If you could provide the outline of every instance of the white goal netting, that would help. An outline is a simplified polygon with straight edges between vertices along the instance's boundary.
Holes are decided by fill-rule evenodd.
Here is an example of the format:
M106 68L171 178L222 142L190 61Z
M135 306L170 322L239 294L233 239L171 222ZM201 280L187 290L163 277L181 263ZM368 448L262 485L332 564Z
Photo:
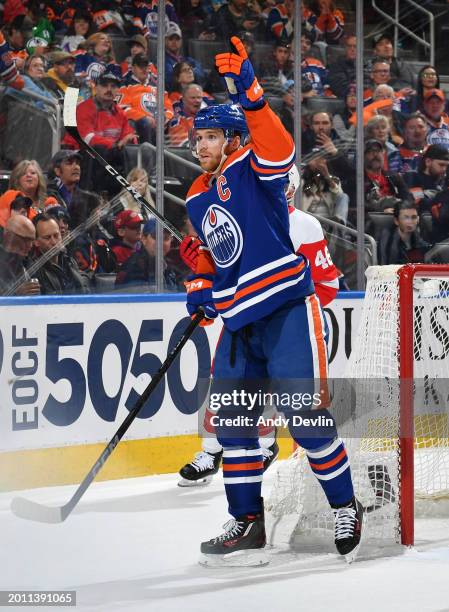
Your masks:
M367 510L367 538L399 541L401 526L400 516L401 484L403 476L399 450L400 412L400 334L413 334L413 357L414 481L415 500L432 500L449 496L449 430L447 417L449 400L449 277L415 277L409 294L412 299L413 323L409 329L400 329L398 266L380 266L367 269L368 280L362 316L345 378L351 383L352 393L348 392L349 385L342 384L333 397L332 410L338 424L338 430L347 447L356 494ZM289 459L279 465L274 486L266 503L269 520L275 524L283 520L290 526L290 538L334 532L334 520L324 495L309 467L304 451L298 449Z

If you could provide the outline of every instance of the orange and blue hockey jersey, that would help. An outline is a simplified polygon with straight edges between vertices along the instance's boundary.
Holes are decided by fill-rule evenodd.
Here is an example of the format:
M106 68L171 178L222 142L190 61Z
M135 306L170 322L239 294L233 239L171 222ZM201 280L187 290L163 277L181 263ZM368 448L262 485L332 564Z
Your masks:
M269 315L288 301L300 299L314 292L309 263L304 256L295 254L290 236L289 214L284 192L288 172L294 162L295 152L292 138L267 103L260 110L244 111L252 143L236 151L227 158L218 178L206 173L194 181L187 195L187 208L192 223L201 240L207 245L215 265L213 296L215 306L229 331L233 331Z

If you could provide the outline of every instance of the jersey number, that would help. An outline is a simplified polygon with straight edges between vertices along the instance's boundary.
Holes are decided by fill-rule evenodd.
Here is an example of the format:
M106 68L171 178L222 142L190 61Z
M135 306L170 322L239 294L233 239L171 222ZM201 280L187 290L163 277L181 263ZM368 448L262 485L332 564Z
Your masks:
M325 249L319 250L317 251L315 259L315 267L321 267L325 269L333 265L332 259L327 246L323 248Z

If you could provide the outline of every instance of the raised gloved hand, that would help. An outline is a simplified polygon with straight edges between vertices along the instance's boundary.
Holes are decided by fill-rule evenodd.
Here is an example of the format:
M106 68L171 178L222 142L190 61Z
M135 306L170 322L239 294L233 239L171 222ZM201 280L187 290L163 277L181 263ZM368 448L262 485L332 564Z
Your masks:
M249 110L261 108L264 102L263 93L263 89L255 76L253 68L243 44L238 37L234 36L230 39L233 48L236 52L217 54L215 58L216 66L220 74L224 76L226 81L231 100L235 103L239 103L243 108Z
M196 271L196 267L199 253L199 248L202 243L197 237L186 235L180 244L179 249L180 255L184 263L194 272Z
M186 282L184 283L187 291L187 300L186 305L188 313L192 317L197 313L200 307L204 310L205 318L201 321L200 326L206 326L212 324L218 315L214 305L212 296L213 276L207 274L202 276L192 275L188 277Z

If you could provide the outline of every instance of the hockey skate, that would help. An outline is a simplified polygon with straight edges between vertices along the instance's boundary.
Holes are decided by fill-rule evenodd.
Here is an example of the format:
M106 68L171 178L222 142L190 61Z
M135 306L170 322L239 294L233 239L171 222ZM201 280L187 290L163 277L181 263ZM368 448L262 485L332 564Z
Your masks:
M354 497L349 504L342 507L332 508L335 519L335 542L338 552L343 556L348 563L352 563L357 556L361 540L363 525L363 518L364 510L362 504Z
M266 538L263 512L255 514L247 514L229 521L223 526L225 530L223 534L201 544L201 555L198 563L207 567L248 567L265 565L269 563L269 559L265 550Z
M178 484L179 487L202 486L209 484L212 479L213 475L217 473L220 467L222 455L222 451L213 454L203 451L199 451L191 462L182 467L179 473L182 477Z

